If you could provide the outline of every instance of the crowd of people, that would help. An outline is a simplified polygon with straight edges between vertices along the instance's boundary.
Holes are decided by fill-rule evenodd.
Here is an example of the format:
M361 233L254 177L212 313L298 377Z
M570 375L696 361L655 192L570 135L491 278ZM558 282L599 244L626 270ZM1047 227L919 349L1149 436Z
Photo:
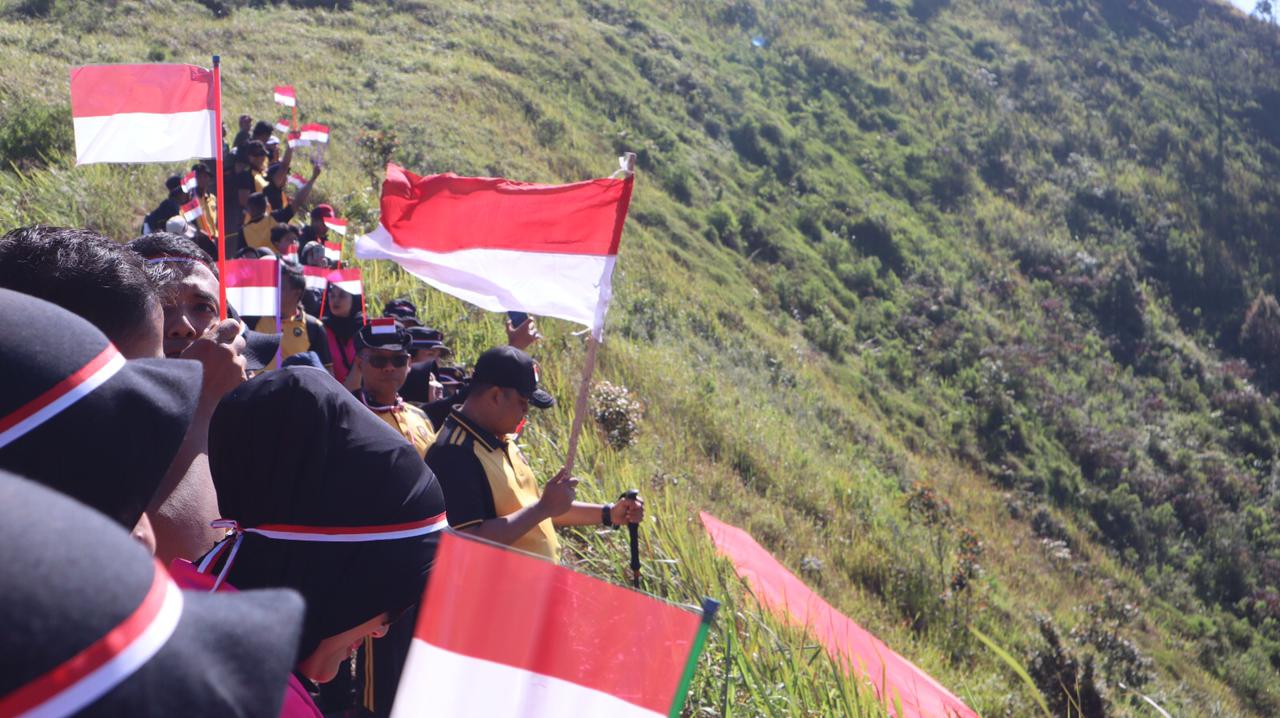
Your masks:
M270 125L243 117L229 153L225 208L215 206L212 167L199 163L192 193L170 179L167 198L144 221L142 235L122 243L87 229L29 226L0 236L0 383L0 516L7 540L0 544L0 714L163 716L388 715L441 531L456 530L558 561L557 526L634 524L645 516L640 498L597 504L577 500L577 479L563 470L541 482L517 446L530 409L554 405L530 353L539 337L534 319L507 325L509 343L459 363L440 331L427 325L410 299L387 301L379 317L363 317L361 299L332 284L318 307L293 256L322 265L332 207L319 204L297 225L323 163L291 198L287 188L293 149L281 150ZM247 317L221 305L214 216L224 211L228 254L281 255L280 318ZM187 222L180 208L198 199L208 224Z

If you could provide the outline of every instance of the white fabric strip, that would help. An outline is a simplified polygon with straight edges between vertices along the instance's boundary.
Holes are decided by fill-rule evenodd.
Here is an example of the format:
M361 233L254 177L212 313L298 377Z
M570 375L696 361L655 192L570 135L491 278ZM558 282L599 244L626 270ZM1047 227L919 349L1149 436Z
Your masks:
M196 158L210 158L215 156L215 115L212 109L168 114L142 113L125 113L114 115L73 118L77 164L102 163L140 163L180 161Z
M385 259L397 262L407 271L436 288L489 311L524 311L534 315L557 317L594 328L603 320L603 301L607 302L616 255L555 254L498 249L467 249L442 253L403 247L396 244L388 231L380 225L374 231L355 240L356 256L361 259Z
M123 356L117 353L111 359L85 380L28 417L6 430L0 433L0 448L6 446L50 419L68 407L86 396L111 378L125 366L125 360Z
M334 282L333 284L349 294L357 295L362 293L362 280L347 280Z
M429 716L450 716L454 718L562 718L566 716L609 716L613 718L663 718L664 714L654 712L607 694L570 682L507 665L470 657L442 649L415 638L412 642L390 718L425 718Z
M448 526L447 518L442 518L438 522L426 526L395 531L386 531L363 533L335 533L297 532L255 528L241 529L246 533L251 533L274 539L313 542L334 542L338 543L392 540L422 536L442 530Z
M161 609L152 622L138 638L108 662L38 706L22 714L18 718L60 718L71 715L87 706L126 680L156 654L163 647L175 630L182 614L183 602L182 591L169 579Z
M226 287L227 302L236 309L238 313L244 316L272 316L276 314L278 301L276 288L272 286L246 286L242 287Z

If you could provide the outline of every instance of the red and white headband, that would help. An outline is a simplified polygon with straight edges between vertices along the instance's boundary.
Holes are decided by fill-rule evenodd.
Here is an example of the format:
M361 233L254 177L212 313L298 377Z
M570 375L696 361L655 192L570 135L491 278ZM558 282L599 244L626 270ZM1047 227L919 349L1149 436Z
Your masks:
M100 638L64 662L0 699L0 716L20 718L59 718L77 713L125 681L160 651L176 629L182 613L183 603L182 593L162 566L156 561L152 584L139 606L130 615Z

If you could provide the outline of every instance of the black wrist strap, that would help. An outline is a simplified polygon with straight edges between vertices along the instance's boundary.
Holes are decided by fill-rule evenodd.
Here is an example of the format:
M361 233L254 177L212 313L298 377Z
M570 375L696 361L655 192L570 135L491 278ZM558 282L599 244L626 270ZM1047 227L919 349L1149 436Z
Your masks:
M602 506L602 525L606 527L613 527L612 515L613 504L606 504Z

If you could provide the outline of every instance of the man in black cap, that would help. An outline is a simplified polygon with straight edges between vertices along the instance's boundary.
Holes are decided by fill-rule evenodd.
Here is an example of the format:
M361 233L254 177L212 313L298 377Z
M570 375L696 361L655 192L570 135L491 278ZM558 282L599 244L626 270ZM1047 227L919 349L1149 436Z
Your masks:
M443 386L438 379L440 368L439 359L450 352L443 342L443 334L438 330L428 327L414 326L407 329L411 340L410 349L412 356L408 376L400 392L404 400L420 404L427 404L444 398Z
M393 318L406 328L412 328L421 326L421 322L418 318L416 305L410 300L406 298L399 298L388 301L384 306L383 316Z
M450 414L426 457L444 492L451 527L559 561L559 550L554 526L591 525L617 526L643 519L643 502L639 499L624 499L615 504L592 504L575 501L577 480L562 469L539 491L535 476L512 439L524 422L530 405L545 409L555 404L553 397L539 386L538 366L529 355L509 345L488 350L476 362L467 399Z
M141 234L148 234L155 231L162 231L171 217L182 214L181 206L189 201L189 195L182 187L182 178L178 175L172 175L166 180L165 185L168 193L166 197L144 220Z
M425 413L417 407L405 401L399 393L409 373L411 335L395 320L385 317L373 320L361 329L358 335L360 349L356 358L361 384L356 394L363 404L406 439L417 451L420 457L424 457L436 438L435 432Z

